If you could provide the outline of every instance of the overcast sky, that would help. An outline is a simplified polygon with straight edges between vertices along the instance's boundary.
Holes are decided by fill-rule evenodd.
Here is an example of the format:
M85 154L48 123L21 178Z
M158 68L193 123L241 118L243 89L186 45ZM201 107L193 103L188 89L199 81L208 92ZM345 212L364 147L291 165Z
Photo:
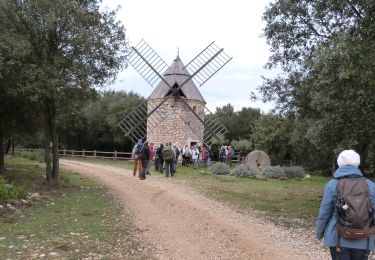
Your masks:
M131 46L137 45L140 40L144 39L161 57L170 66L179 51L179 55L184 64L188 63L198 54L213 41L227 53L233 59L203 85L199 89L206 101L209 109L214 112L216 107L221 107L229 103L233 105L236 111L244 107L260 108L263 112L267 112L272 108L272 104L265 104L261 102L251 102L250 97L250 92L255 90L262 82L261 75L267 76L272 73L263 68L270 54L264 38L261 36L264 23L261 18L267 4L270 0L259 0L255 1L243 0L228 1L224 0L192 0L188 1L172 0L125 0L121 1L103 0L103 5L113 9L121 5L118 17L125 26L127 37ZM151 92L153 88L130 66L118 75L118 81L110 88L118 90L133 91L147 98Z

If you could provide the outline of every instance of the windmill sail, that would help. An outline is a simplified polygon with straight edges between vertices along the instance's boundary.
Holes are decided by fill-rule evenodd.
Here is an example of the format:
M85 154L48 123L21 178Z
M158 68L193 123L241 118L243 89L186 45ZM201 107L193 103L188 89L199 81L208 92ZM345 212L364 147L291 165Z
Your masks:
M233 58L229 57L224 51L224 50L216 45L215 42L213 42L208 46L191 61L185 67L191 74L194 80L198 86L201 86L208 80L226 64Z
M136 46L131 48L131 52L129 54L127 58L128 61L143 78L154 88L162 78L163 74L169 67L159 55L142 39Z

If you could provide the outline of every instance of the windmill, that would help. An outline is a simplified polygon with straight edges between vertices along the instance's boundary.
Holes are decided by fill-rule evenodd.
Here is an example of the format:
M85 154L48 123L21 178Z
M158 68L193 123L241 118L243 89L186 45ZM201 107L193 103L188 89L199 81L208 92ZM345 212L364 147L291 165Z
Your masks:
M209 45L185 66L182 62L178 55L171 66L168 66L158 54L142 39L139 44L132 48L127 58L128 61L135 69L154 89L146 101L140 104L127 115L117 124L134 143L141 139L153 140L157 144L171 141L176 143L180 147L186 144L190 145L199 142L203 144L207 144L211 142L213 138L220 140L220 136L225 135L228 131L225 127L211 112L205 105L206 103L197 86L201 86L223 67L227 63L232 59L220 48L213 42Z

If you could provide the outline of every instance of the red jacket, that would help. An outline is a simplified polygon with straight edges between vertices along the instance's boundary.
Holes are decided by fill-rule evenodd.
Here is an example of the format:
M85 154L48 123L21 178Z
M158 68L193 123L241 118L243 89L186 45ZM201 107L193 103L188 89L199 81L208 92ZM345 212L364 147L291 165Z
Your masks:
M154 149L153 145L149 145L150 155L149 160L152 160L154 156Z

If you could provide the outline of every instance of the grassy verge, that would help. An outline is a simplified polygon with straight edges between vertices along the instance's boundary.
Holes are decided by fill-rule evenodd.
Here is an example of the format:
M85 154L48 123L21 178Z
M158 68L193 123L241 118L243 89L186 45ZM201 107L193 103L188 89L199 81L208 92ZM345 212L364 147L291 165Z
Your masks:
M78 174L61 170L62 186L51 188L44 183L44 169L41 164L24 158L16 158L6 162L7 169L6 179L16 185L20 183L31 193L39 193L31 202L22 207L16 205L17 210L11 214L2 214L0 218L0 259L34 259L38 258L77 259L152 259L150 255L151 249L143 245L139 239L139 233L132 220L133 216L124 211L122 206L114 199L105 187Z
M312 176L311 179L302 181L298 180L259 180L248 178L229 176L215 176L210 174L208 169L202 168L195 170L191 167L184 167L180 166L177 170L174 180L188 185L205 195L215 199L226 203L237 210L245 213L251 211L256 212L276 223L286 226L308 226L312 227L315 223L319 208L323 192L324 184L330 179L324 177ZM130 161L112 161L108 160L104 163L115 166L127 169L132 169L133 165ZM99 163L103 163L101 159L90 160L90 162ZM159 174L154 171L154 167L151 167L151 174Z

